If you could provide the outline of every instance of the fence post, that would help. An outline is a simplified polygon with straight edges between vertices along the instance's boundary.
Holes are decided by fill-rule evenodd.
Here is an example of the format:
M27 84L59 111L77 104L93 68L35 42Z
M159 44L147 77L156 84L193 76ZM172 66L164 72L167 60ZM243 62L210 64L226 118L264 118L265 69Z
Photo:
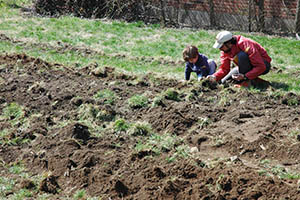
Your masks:
M165 8L165 0L160 0L160 5L161 13L160 18L161 26L164 27L165 27L166 23Z
M295 31L296 33L300 33L300 0L298 0L297 6L297 10L295 22Z

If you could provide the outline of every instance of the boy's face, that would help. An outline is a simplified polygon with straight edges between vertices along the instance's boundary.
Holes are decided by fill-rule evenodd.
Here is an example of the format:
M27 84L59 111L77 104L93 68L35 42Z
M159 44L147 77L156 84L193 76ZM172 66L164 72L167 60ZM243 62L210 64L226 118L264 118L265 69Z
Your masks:
M198 59L198 55L194 58L189 59L189 62L193 64L195 64L196 63Z

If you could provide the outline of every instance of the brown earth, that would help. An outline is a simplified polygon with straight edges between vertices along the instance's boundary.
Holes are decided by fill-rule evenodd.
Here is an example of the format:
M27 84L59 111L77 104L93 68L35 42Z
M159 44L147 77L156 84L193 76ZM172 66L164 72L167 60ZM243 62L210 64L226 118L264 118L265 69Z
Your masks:
M299 120L300 108L296 105L300 103L300 98L291 92L285 96L276 95L272 86L263 91L253 91L226 86L214 85L205 81L200 83L182 83L172 79L156 78L153 74L137 77L117 72L113 67L99 68L91 66L76 70L27 56L28 55L0 55L0 106L2 115L5 107L14 101L23 106L26 118L30 119L26 128L20 123L12 124L13 117L0 119L0 130L11 130L8 139L20 138L29 139L28 143L13 144L1 141L0 158L0 173L2 177L17 179L16 188L24 188L34 191L34 198L43 193L51 194L51 199L59 199L69 196L73 196L76 191L84 189L89 196L97 196L103 199L187 199L223 200L258 199L262 200L279 199L300 200L300 186L299 182L300 166ZM146 134L134 135L126 131L117 131L112 128L115 119L122 118L131 123L147 122L151 125L154 132L162 136L170 133L183 140L171 148L163 150L158 154L152 149L137 150L138 143L147 141L151 136ZM94 118L92 124L84 124L80 119L82 115L79 108L85 105L90 105L108 114L103 118ZM133 108L128 106L128 99L135 94L145 94L149 100L149 106ZM179 92L179 100L163 98L159 105L151 106L154 98L164 93L169 87ZM117 97L114 103L108 104L105 99L97 99L93 96L104 88L114 91ZM9 172L8 167L18 163L25 164L29 178L25 179ZM184 156L178 156L171 162L166 159L178 154L178 147L183 145L188 153ZM38 175L44 177L38 185L30 178ZM288 176L278 177L293 173L299 175L294 179ZM8 193L5 198L10 198L12 194ZM292 98L294 104L289 103Z

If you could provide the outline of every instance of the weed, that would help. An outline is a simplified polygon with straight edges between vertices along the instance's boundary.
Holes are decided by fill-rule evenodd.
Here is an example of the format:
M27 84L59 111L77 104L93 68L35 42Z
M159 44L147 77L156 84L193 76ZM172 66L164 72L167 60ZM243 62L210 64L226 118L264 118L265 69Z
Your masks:
M152 149L152 146L149 144L141 142L143 141L138 141L138 142L135 146L135 150L138 151L138 152Z
M268 174L267 170L262 169L258 171L259 176L264 176Z
M14 198L12 199L21 200L28 198L33 197L33 195L32 191L31 191L27 189L22 189L18 191L19 192L14 193Z
M113 127L114 125L114 130L117 132L127 132L127 131L130 127L131 125L122 118L119 119L115 121Z
M13 174L18 174L19 175L24 171L24 167L23 166L19 164L16 164L14 165L9 168L9 172Z
M110 121L114 119L116 113L109 107L101 109L100 107L92 104L83 104L79 106L78 111L79 119L82 121L93 121L97 120L104 121Z
M215 96L210 96L206 98L206 101L212 103L216 102L217 101L217 97Z
M86 191L82 189L82 190L77 191L74 195L74 197L73 195L74 199L86 199Z
M152 107L162 106L165 105L164 100L163 102L164 98L164 97L160 95L154 98L152 103Z
M0 85L4 83L5 83L5 81L1 76L0 78Z
M177 155L181 157L186 158L190 156L190 148L186 145L181 145L177 147L176 146L176 151Z
M10 133L8 129L4 129L0 131L0 144L5 143L8 138L6 137L8 137Z
M184 145L181 145L175 148L175 153L173 153L173 155L169 157L166 158L166 161L169 162L173 162L179 158L188 158L190 155L190 148L188 146Z
M112 91L107 89L103 89L105 90L102 90L96 93L94 96L95 99L102 99L104 103L104 104L108 104L112 105L114 104L116 99L116 94Z
M177 92L176 90L172 88L168 88L164 93L164 97L169 100L180 101L178 90Z
M4 115L0 116L0 119L10 120L13 126L14 125L19 124L22 119L24 119L25 115L25 111L24 111L23 107L18 104L13 102L13 103L8 104L3 110L3 114Z
M279 177L279 178L284 179L300 179L300 174L287 171L287 169L286 169L282 166L278 165L271 167L271 172Z
M215 146L218 147L223 146L221 145L225 144L224 139L222 136L218 136L214 138Z
M134 108L134 109L139 108L146 107L148 104L148 98L146 96L142 95L135 95L130 98L128 100L129 107Z
M6 196L6 194L11 193L13 191L15 184L15 180L10 178L2 177L0 177L0 197Z
M171 151L174 147L179 145L182 141L181 139L174 135L167 134L161 135L157 134L153 134L148 138L144 142L140 141L137 143L135 149L138 151L150 150L156 154L154 155L160 155L162 151L163 152L166 152ZM178 154L182 155L184 154L178 148L178 153L176 154L176 158L170 158L170 160L172 160L176 159Z
M170 163L176 161L176 156L170 156L172 157L167 157L166 160L169 164Z
M268 159L264 159L260 161L260 164L265 165L266 165L270 164L270 160Z
M212 123L211 119L210 119L207 117L200 117L198 121L198 123L201 129L205 128Z
M221 96L221 98L218 103L218 105L223 106L230 106L231 105L231 101L229 97L227 96Z
M107 110L102 110L98 111L98 112L96 116L96 119L98 119L102 121L112 121L115 117L115 113L113 113Z
M292 106L297 106L299 102L298 103L298 99L294 98L289 99L287 101L287 105Z
M152 128L150 124L146 122L138 122L136 123L131 125L130 129L129 130L129 134L134 136L138 136L138 135L142 136L146 136L150 134L151 132L152 134Z
M179 145L182 141L182 139L177 137L176 135L166 134L161 135L157 134L152 134L149 139L148 142L150 144L156 146L161 150L165 152L172 150L173 147Z
M298 173L293 172L289 171L284 167L280 165L271 165L271 161L267 159L259 161L261 162L259 163L262 164L265 169L261 169L259 172L259 175L268 175L269 173L275 175L279 178L284 179L300 179L300 174Z
M300 129L299 128L295 128L297 129L291 131L289 134L289 136L293 138L298 140L297 136L298 138L300 134Z

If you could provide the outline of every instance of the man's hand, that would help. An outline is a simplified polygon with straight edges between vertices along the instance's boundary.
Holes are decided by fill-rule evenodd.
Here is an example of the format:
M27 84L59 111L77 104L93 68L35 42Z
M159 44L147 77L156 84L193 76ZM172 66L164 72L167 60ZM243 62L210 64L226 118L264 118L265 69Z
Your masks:
M206 79L210 81L215 82L216 81L216 77L213 75L208 75Z
M232 74L232 79L233 79L237 81L245 80L245 75L241 74Z

